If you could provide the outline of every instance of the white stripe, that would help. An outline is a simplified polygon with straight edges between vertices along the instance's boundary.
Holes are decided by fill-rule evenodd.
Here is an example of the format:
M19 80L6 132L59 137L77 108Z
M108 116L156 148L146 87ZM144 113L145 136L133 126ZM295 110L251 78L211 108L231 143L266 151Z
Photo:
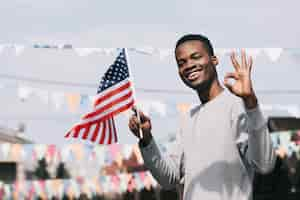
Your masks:
M99 99L97 98L107 95L107 93L111 92L111 91L120 87L128 83L129 82L131 82L127 79L124 80L108 88L101 92L96 95L95 99Z
M73 137L74 134L75 132L74 128L72 129L69 137ZM75 126L74 126L75 127Z
M86 119L81 119L79 123L77 124L82 124L94 121L116 110L117 110L125 105L129 103L133 100L133 98L131 95L129 98L124 101L120 102L120 103L115 105L109 109L108 109L97 115L93 117Z
M99 143L100 139L102 134L101 135L103 128L103 126L101 122L100 124L98 134L95 141L97 143Z
M111 117L109 120L110 124L111 130L110 134L111 132L111 143L114 143L115 141L114 134L113 125L113 121Z
M113 117L111 120L112 121L113 129L112 128L113 140L112 140L115 144L117 141L117 137L114 136L117 134L114 128L115 127L116 129Z
M83 134L86 129L87 128L81 128L79 132L78 137L82 138Z
M117 99L125 95L130 93L132 91L130 87L126 89L121 92L118 93L112 96L101 102L99 102L99 103L94 109L96 110L104 106Z
M97 125L97 123L96 123L92 125L91 125L88 135L87 140L91 140L95 129Z
M103 142L103 144L108 144L108 140L109 126L109 121L107 120L106 119L104 123L106 124L106 129L104 135L105 133L105 138Z

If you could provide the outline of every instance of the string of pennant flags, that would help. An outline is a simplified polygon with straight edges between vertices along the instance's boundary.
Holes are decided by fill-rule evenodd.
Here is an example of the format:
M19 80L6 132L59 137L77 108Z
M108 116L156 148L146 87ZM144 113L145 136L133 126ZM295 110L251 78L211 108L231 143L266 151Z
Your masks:
M16 44L0 44L0 54L9 49L15 51L15 56L20 56L27 49L49 49L61 51L62 50L74 51L78 56L88 56L92 54L109 55L114 55L119 48L82 48L74 47L70 44L53 45L45 44L22 45ZM245 48L246 52L250 55L254 57L254 58L260 55L265 55L269 58L271 62L276 62L280 57L283 53L288 53L294 55L300 55L300 50L296 48ZM158 57L161 60L174 55L174 48L160 48L150 47L145 46L147 47L129 48L128 47L128 51L134 52L146 55ZM218 56L225 56L230 54L234 48L216 48L215 51Z
M19 199L28 198L30 199L39 197L46 198L59 197L61 200L65 194L69 197L78 198L82 192L90 198L94 195L113 193L123 193L127 191L131 192L135 190L139 191L145 188L146 189L156 188L158 184L149 171L139 171L141 172L125 173L119 173L112 175L105 175L95 176L92 178L86 178L82 177L67 179L28 180L18 180L9 184L0 181L0 199ZM27 154L36 154L37 158L46 157L51 154L54 155L56 151L64 152L78 150L85 150L85 154L93 154L93 152L102 152L102 158L105 154L115 158L118 152L122 152L125 157L129 157L130 152L134 152L135 145L121 145L99 146L93 146L93 149L89 146L77 144L71 144L61 149L56 149L55 145L50 145L32 144L28 145L12 144L5 143L0 145L1 146L2 154L12 155L15 149L22 147L27 149L31 149L31 152L27 152ZM277 155L290 157L293 153L300 159L300 130L291 130L289 131L284 131L271 133L272 143L277 152ZM82 155L77 155L76 158L86 157ZM170 148L167 144L165 148Z
M15 87L16 91L16 95L20 102L25 102L30 100L30 98L38 98L43 104L53 106L54 110L58 111L63 109L67 109L70 113L74 114L78 113L82 110L88 109L94 101L95 96L86 94L64 92L62 91L51 91L42 88L20 85ZM163 100L157 99L141 98L138 103L143 110L146 114L155 114L161 117L164 117L168 115L168 113L173 113L178 112L183 114L187 112L194 104L187 102L168 102ZM296 105L265 104L262 104L262 109L266 111L279 110L286 111L292 115L296 117L300 117L300 107ZM2 89L6 87L5 85L2 85Z
M152 188L156 188L158 184L149 171L145 171L141 172L127 173L122 173L110 176L101 176L95 177L91 179L59 179L37 180L25 180L17 181L11 184L5 183L0 181L0 199L35 199L39 197L43 199L50 199L53 197L57 197L62 200L64 195L70 198L79 198L80 194L82 193L87 195L89 199L97 195L103 195L111 193L115 193L120 194L127 192L139 191L143 189L149 190Z
M46 144L18 144L4 143L0 145L0 161L13 161L17 162L32 161L32 162L40 160L44 158L47 163L51 162L56 163L61 161L66 162L80 161L86 163L89 159L101 166L111 165L114 161L121 159L127 160L133 155L135 156L139 164L143 164L143 160L137 144L115 144L104 146L106 145L91 145L79 143L66 144L62 147L59 147L53 144L48 145ZM293 152L297 153L298 160L300 157L300 130L292 130L288 131L283 131L271 133L272 142L275 149L281 147L285 149L288 156L290 156ZM170 140L163 143L159 143L159 147L165 155L171 152L174 144L172 140Z
M4 143L0 145L0 161L6 161L21 162L28 161L35 162L44 158L47 163L69 162L80 161L85 161L84 163L89 162L87 161L92 160L100 166L104 166L109 165L116 161L120 159L128 160L133 154L137 160L138 164L143 164L143 160L141 154L137 145L123 144L114 144L106 146L104 145L92 145L77 143L67 144L62 147L57 146L52 144L51 145L43 144L18 144Z

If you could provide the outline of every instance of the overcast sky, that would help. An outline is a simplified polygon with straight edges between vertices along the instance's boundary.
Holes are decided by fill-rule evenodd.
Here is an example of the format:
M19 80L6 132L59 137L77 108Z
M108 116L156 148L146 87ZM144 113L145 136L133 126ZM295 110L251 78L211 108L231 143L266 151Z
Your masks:
M204 0L184 1L179 0L125 1L109 1L91 0L87 1L61 0L41 1L29 0L2 1L0 11L0 22L1 26L0 41L6 42L30 43L39 41L68 42L78 46L93 47L150 45L161 47L165 46L172 47L179 35L188 32L197 32L207 34L218 47L264 47L268 46L297 47L300 43L299 35L300 29L296 22L299 18L298 9L300 5L299 1L271 1L267 0L263 1L256 0L248 1L231 0L221 1Z

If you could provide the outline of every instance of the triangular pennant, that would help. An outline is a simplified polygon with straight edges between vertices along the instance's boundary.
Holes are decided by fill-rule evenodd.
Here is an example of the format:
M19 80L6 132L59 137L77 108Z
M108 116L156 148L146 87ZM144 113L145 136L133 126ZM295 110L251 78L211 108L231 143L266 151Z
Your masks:
M35 88L33 89L32 87L33 93L39 97L44 104L48 104L49 102L49 92L46 90L41 89L37 88Z
M177 105L177 109L179 112L179 113L183 114L187 113L190 108L191 108L191 104L189 103L178 103Z
M35 150L36 156L37 154L37 159L40 160L45 157L45 156L47 149L47 145L45 144L36 144L34 148Z
M173 50L171 49L160 49L159 52L159 58L162 60L166 58L167 57L171 56L173 54Z
M132 149L133 149L132 145L126 144L124 144L122 148L123 157L127 160L129 159L132 153Z
M66 94L67 101L69 109L70 112L75 113L78 109L78 108L80 101L80 95L78 94Z
M6 45L2 44L0 44L0 55L6 47Z
M283 50L282 48L265 48L263 49L266 54L272 62L274 62L278 61L278 60L280 57Z
M262 50L261 48L248 48L244 50L246 51L246 53L248 56L252 56L253 60L254 59L259 55L261 54Z
M94 52L95 52L95 48L74 48L74 51L80 56L88 56Z
M1 146L2 153L4 161L5 160L7 160L10 152L11 144L9 143L2 143L4 144L0 144Z
M50 98L52 102L53 102L56 109L57 110L59 110L64 103L65 97L64 93L60 92L53 92L50 94Z
M24 86L19 86L18 89L18 96L21 101L24 101L28 99L32 94L34 89L30 87Z
M15 49L16 55L17 56L21 55L25 49L25 46L21 45L14 45Z

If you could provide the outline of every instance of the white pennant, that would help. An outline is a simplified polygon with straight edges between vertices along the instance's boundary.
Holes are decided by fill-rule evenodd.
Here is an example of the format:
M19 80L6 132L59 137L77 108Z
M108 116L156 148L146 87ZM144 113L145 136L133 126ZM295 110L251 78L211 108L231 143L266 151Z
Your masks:
M64 93L60 92L54 92L50 94L50 96L51 102L52 100L57 111L58 110L59 110L63 104L65 99L65 97Z
M166 58L167 57L171 56L173 52L173 50L171 49L160 49L159 52L159 57L161 60Z
M123 155L126 160L129 159L129 158L132 153L132 145L126 144L124 144L122 150Z
M10 148L11 144L9 143L4 143L0 145L2 146L1 147L3 155L3 156L5 160L8 159L9 151L10 153Z
M151 103L151 107L154 108L152 109L159 113L162 117L166 116L166 104L163 103L159 101L154 101Z
M47 148L47 145L43 144L39 144L35 145L35 151L37 155L38 160L43 159L41 158L45 157L46 152Z
M11 191L10 186L9 184L4 184L4 190L5 196L6 198L4 199L12 199L12 195Z
M153 47L143 47L141 48L131 48L131 50L135 51L135 52L149 55L153 55L156 51Z
M226 48L216 48L215 53L217 56L222 57L228 55L232 52L232 49Z
M92 104L93 104L96 98L96 95L89 95L88 98L91 103Z
M21 45L14 45L16 54L16 56L18 56L22 54L25 48L25 46Z
M6 47L6 45L1 44L0 47L0 55Z
M49 199L51 199L54 195L52 187L52 180L45 180L45 185L47 193L48 200Z
M76 180L72 179L70 181L71 188L73 189L75 197L78 198L80 195L80 191L78 183L77 184Z
M21 100L25 100L29 98L33 92L33 88L25 86L19 86L18 89L18 96Z
M105 55L113 55L116 50L115 48L105 48L101 50L103 51Z
M42 190L40 185L39 182L39 181L34 180L33 182L33 186L35 190L35 192L38 194L36 195L41 195L42 194Z
M34 93L40 98L43 103L48 104L49 102L49 93L48 91L36 88L32 90L34 91Z
M252 56L253 60L254 59L262 52L262 49L260 48L248 48L246 49L245 50L247 55Z
M93 53L94 52L94 48L74 48L75 52L80 56L87 56Z
M68 161L69 155L70 157L71 149L69 145L65 146L61 149L61 158L62 162L64 162Z
M264 51L272 62L275 62L279 59L281 54L283 50L282 48L265 48L263 49Z

